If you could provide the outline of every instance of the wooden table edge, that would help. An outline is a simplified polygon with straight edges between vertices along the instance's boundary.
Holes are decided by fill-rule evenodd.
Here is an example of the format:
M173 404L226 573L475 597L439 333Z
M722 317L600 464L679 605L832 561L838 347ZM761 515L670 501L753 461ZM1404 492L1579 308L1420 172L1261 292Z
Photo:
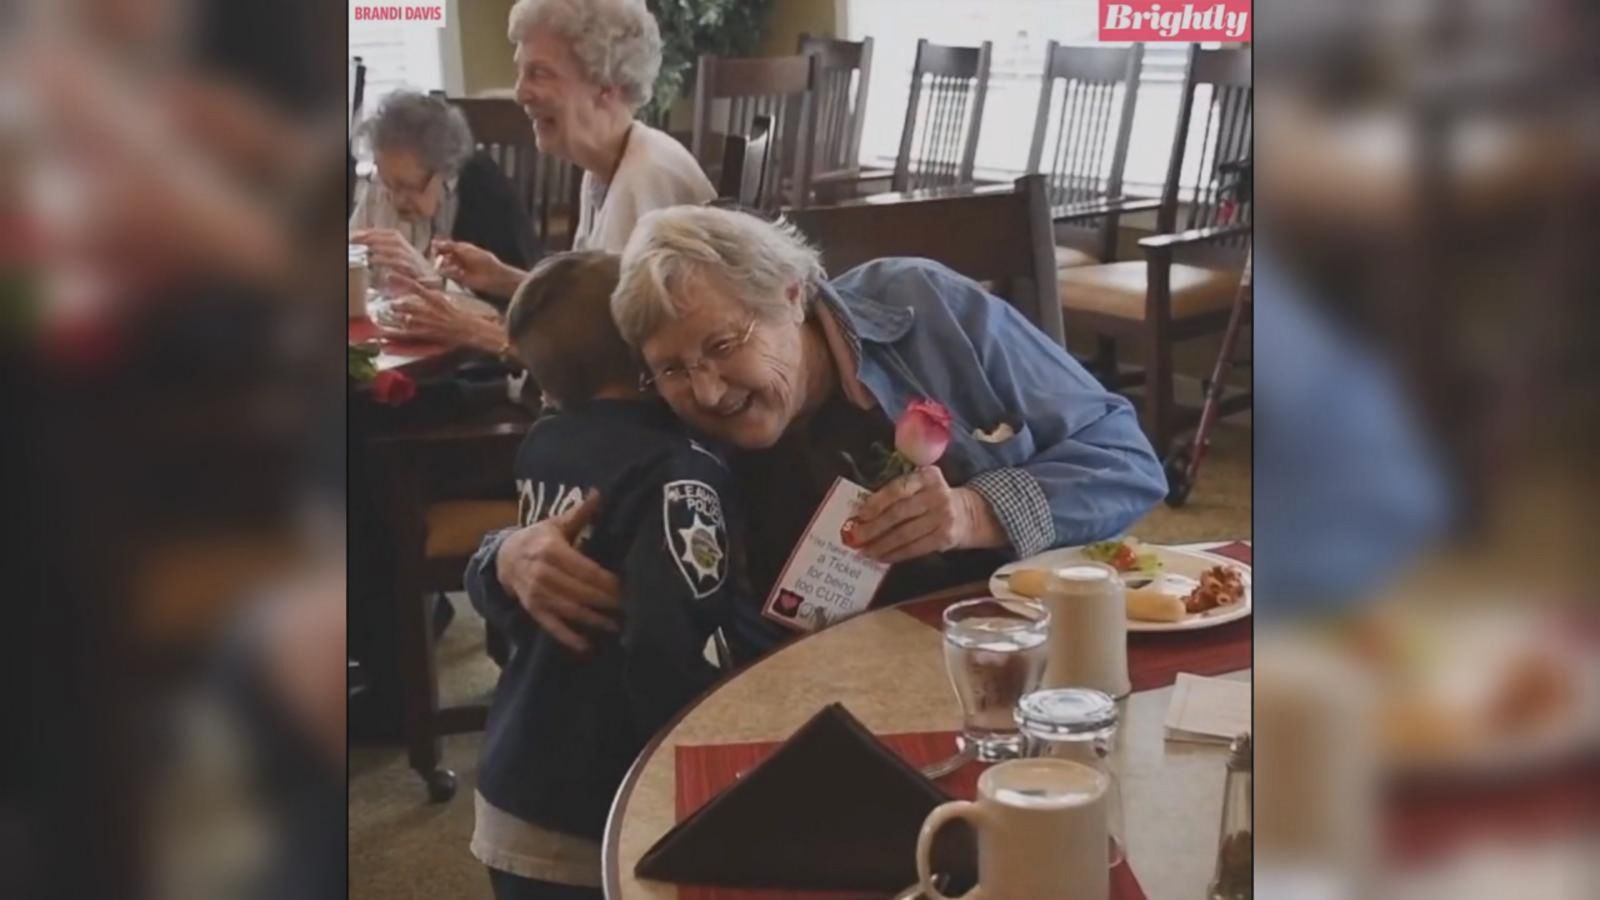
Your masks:
M618 847L622 822L620 813L628 801L643 771L670 734L695 710L743 672L743 668L729 673L718 680L682 709L649 740L628 770L613 800L602 838L602 891L607 900L620 900L620 852ZM990 582L982 580L931 593L887 609L894 609L915 604L942 602L987 594ZM750 665L760 664L823 632L819 631L799 636ZM1203 542L1183 546L1195 548L1223 546L1230 542Z

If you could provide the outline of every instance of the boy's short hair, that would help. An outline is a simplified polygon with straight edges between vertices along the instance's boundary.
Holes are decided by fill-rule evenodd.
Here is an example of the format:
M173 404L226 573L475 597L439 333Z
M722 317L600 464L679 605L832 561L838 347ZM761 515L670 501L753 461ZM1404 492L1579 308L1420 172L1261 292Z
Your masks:
M610 315L610 296L619 282L620 256L598 251L574 251L549 255L538 263L515 291L507 311L507 333L517 355L544 393L560 407L570 408L593 398L601 389L637 386L641 370L633 353L623 341Z

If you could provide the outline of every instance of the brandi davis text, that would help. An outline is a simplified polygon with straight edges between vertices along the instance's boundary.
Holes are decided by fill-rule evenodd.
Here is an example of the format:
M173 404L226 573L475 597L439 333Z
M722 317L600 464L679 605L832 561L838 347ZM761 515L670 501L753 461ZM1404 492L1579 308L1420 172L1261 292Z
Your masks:
M353 18L357 21L444 21L443 3L425 3L423 4L377 5L358 5L353 7Z

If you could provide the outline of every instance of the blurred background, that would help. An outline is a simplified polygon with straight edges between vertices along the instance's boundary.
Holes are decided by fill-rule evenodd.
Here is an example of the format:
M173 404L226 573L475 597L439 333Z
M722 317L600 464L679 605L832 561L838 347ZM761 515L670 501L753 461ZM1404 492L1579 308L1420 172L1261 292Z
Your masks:
M336 343L344 320L327 298L343 284L334 231L343 226L345 9L313 0L22 0L0 8L0 403L0 505L10 526L0 560L6 613L5 771L0 781L0 897L332 897L344 895L344 391Z
M1594 897L1600 817L1596 594L1590 566L1600 529L1594 468L1600 437L1600 267L1600 7L1570 0L1495 1L1256 2L1259 219L1256 230L1256 579L1265 600L1256 614L1257 880L1264 897Z
M343 897L345 841L344 395L335 342L341 279L332 231L342 223L346 9L310 0L37 0L0 5L0 481L8 686L0 814L0 897ZM1265 896L1593 897L1597 835L1596 595L1588 557L1599 542L1600 340L1600 7L1585 0L1262 0L1255 5L1259 83L1255 350L1259 776L1257 873Z

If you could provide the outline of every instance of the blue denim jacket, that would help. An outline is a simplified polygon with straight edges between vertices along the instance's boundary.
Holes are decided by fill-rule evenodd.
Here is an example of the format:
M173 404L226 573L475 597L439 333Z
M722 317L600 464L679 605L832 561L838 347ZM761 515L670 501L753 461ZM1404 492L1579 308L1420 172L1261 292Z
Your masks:
M1404 384L1380 354L1326 316L1306 287L1276 260L1271 246L1255 256L1255 293L1267 300L1256 305L1257 441L1255 481L1258 491L1254 584L1275 601L1258 610L1256 622L1274 624L1297 615L1330 613L1361 600L1442 540L1453 526L1459 503L1438 455L1408 401Z
M817 298L833 312L856 351L860 380L890 417L896 420L911 400L928 397L945 405L952 415L952 441L941 466L956 484L964 483L989 501L1018 556L1118 536L1166 496L1164 473L1127 400L1106 391L1093 376L1012 307L971 280L933 261L894 257L864 264L821 286ZM980 440L975 431L991 432L1008 423L1015 435L997 443Z

